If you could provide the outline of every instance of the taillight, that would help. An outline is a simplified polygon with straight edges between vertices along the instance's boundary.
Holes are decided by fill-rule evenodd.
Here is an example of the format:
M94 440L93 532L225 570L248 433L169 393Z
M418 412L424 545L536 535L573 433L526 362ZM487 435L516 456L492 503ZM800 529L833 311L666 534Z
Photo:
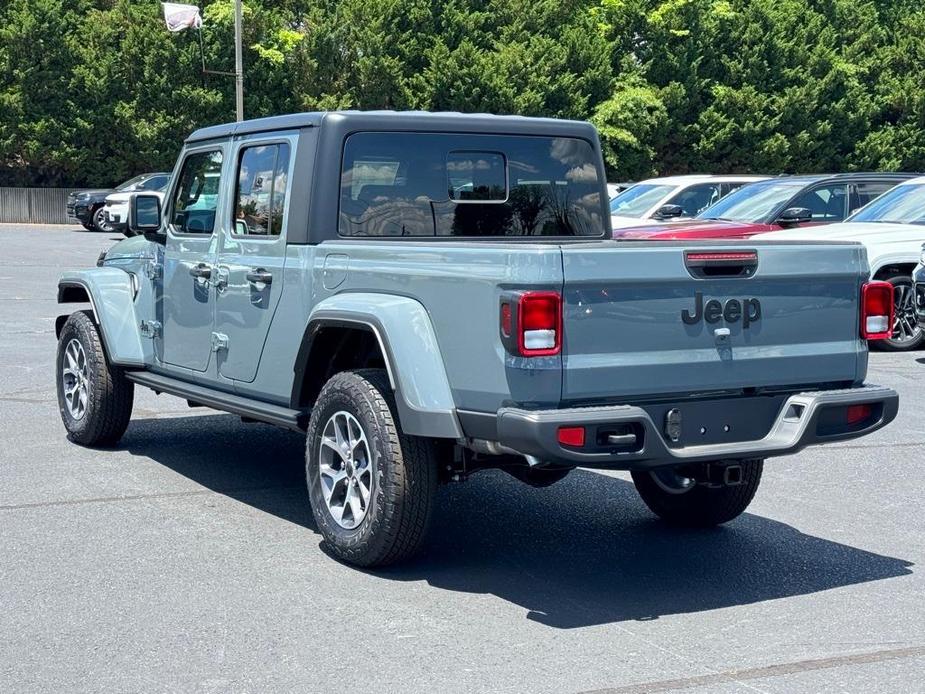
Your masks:
M876 340L891 338L894 319L894 308L893 285L887 282L875 281L863 285L861 297L861 318L860 323L861 337L868 340Z
M562 327L562 303L560 293L551 291L530 291L515 293L501 300L500 327L502 340L510 352L528 357L558 355L561 349Z

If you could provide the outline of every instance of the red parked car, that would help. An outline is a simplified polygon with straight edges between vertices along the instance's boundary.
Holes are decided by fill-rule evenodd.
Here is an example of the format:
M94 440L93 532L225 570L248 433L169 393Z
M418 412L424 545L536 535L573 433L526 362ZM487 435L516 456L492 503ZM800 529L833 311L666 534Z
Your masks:
M747 238L755 234L800 226L840 222L855 211L902 181L913 178L916 174L894 173L850 173L830 175L804 175L780 177L746 185L723 198L692 220L614 230L614 238L678 239L683 238L701 239L710 238Z

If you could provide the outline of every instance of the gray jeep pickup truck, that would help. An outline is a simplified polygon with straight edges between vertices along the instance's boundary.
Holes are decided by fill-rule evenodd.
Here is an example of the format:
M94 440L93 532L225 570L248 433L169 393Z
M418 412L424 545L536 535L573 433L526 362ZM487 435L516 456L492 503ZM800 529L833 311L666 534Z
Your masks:
M201 129L186 140L165 198L138 193L130 202L129 224L139 236L121 241L100 257L97 268L64 273L58 288L59 303L89 303L89 308L58 318L57 390L61 416L72 441L89 446L115 444L128 426L136 384L251 419L305 432L308 492L319 531L337 556L360 566L382 565L408 557L423 542L438 485L486 468L501 468L532 486L552 485L575 467L629 470L646 505L669 523L700 526L723 523L742 513L757 490L765 457L791 454L808 445L855 438L879 429L895 418L899 399L891 389L866 385L867 338L889 335L892 289L867 279L866 255L861 245L811 242L612 241L603 163L595 128L584 122L480 115L340 111L291 115Z

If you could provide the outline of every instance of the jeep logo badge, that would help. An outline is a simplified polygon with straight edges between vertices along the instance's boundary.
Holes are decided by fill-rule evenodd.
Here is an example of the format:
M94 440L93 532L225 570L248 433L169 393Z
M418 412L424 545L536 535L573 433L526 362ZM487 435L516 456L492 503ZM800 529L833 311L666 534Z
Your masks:
M696 292L694 299L695 304L693 311L685 309L681 312L682 321L688 325L694 325L702 321L709 323L718 323L721 319L728 323L734 323L741 320L743 329L748 329L751 324L761 320L761 304L757 298L729 299L722 303L716 299L710 299L704 304L702 292Z

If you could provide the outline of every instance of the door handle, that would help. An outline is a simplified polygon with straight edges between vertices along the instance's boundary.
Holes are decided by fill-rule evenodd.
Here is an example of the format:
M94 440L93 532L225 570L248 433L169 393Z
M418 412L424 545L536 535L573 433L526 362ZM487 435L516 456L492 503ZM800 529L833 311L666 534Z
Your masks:
M258 268L247 273L246 276L247 281L254 283L261 283L267 285L272 284L272 274L264 269L262 268Z
M212 268L204 263L200 263L190 268L189 273L192 277L199 279L211 279Z

